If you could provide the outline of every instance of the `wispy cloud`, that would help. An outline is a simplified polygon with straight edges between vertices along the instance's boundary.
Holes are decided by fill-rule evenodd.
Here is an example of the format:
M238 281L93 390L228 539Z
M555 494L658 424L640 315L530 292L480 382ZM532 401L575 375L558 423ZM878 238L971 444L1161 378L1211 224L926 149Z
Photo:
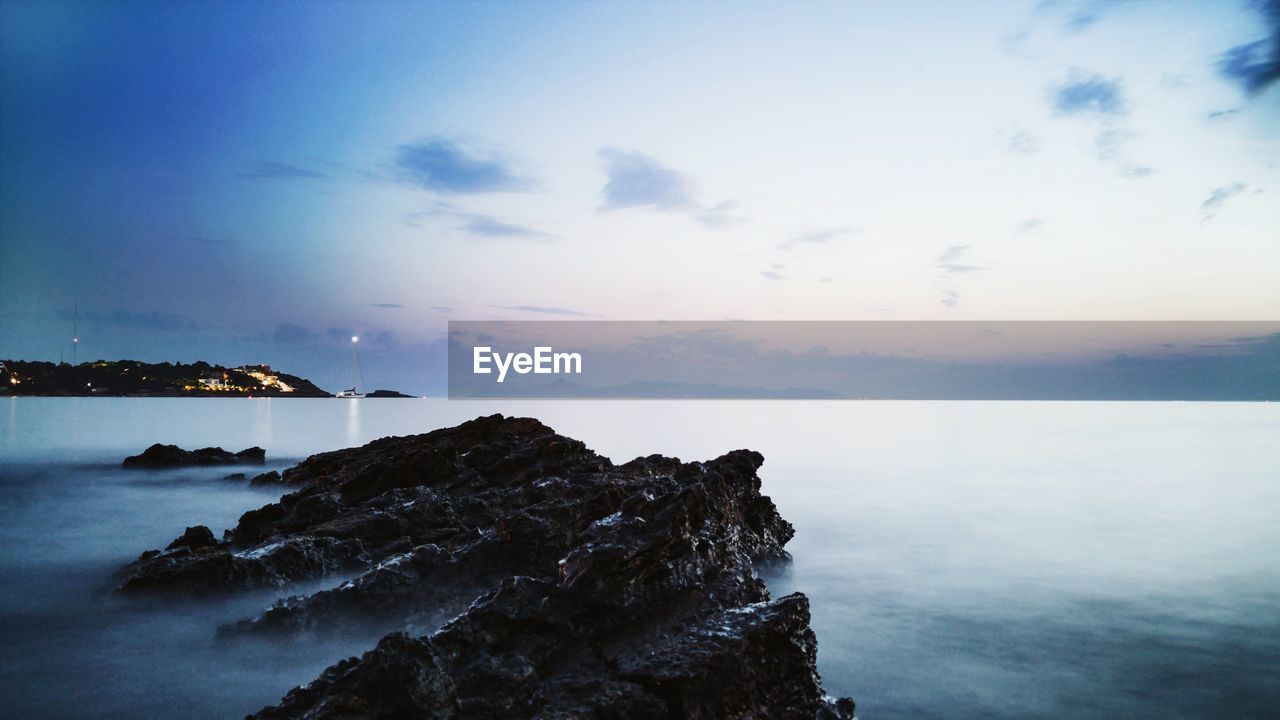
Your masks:
M964 261L973 248L972 244L950 245L943 250L935 260L934 267L938 272L935 285L941 296L941 303L947 307L954 307L959 303L958 282L958 276L986 269Z
M780 263L772 263L769 269L760 272L761 276L772 281L785 280L787 276L780 271L787 269L785 265Z
M318 333L308 328L291 323L279 323L271 335L272 342L285 345L305 345L315 342L319 337Z
M326 174L290 164L272 161L264 161L252 170L238 173L237 177L245 179L320 179L330 177Z
M1064 27L1071 32L1081 32L1093 26L1101 19L1097 13L1089 11L1079 11L1072 14L1067 20Z
M1051 87L1051 103L1055 111L1061 115L1120 116L1126 113L1126 104L1120 81L1097 75L1085 76L1077 71L1066 81Z
M792 250L807 245L818 245L829 244L836 240L860 232L854 227L830 227L794 235L782 243L779 247L783 249Z
M728 200L711 207L703 209L695 215L695 219L705 227L712 229L718 229L739 223L743 221L741 217L734 214L738 207L738 203L732 200Z
M1229 185L1215 188L1206 200L1202 202L1201 209L1204 221L1211 219L1218 214L1227 200L1242 193L1247 189L1247 185L1241 182L1236 182Z
M1038 138L1030 132L1026 130L1018 130L1009 136L1007 142L1008 149L1012 152L1019 155L1031 155L1039 152L1041 148L1041 144Z
M1249 94L1258 94L1280 79L1280 3L1275 0L1257 0L1252 3L1260 13L1265 27L1265 36L1258 40L1238 45L1226 51L1218 61L1218 70L1223 76L1236 82Z
M146 313L124 310L116 310L109 313L103 313L90 310L79 310L78 317L84 328L93 324L109 325L119 327L163 331L198 330L201 326L193 320L181 315L157 311ZM76 314L72 309L62 309L57 312L60 319L70 322Z
M945 275L978 271L985 268L961 262L969 252L973 246L965 243L965 245L954 245L947 248L939 255L934 266Z
M401 145L398 149L395 161L400 180L424 189L445 194L472 194L506 192L526 192L532 190L535 184L531 179L517 174L506 159L494 153L484 153L465 147L458 141L445 138L436 138L416 143Z
M474 237L493 239L533 240L544 241L558 239L558 236L521 225L503 221L489 215L467 212L450 203L437 202L429 208L404 215L401 220L411 227L422 227L422 221L428 218L443 218L457 222L455 229Z
M1100 131L1095 140L1095 151L1099 159L1106 161L1114 161L1121 159L1121 152L1125 143L1129 141L1133 136L1131 132L1115 128L1105 128Z
M478 214L459 214L464 221L460 229L474 236L488 238L502 238L536 240L555 240L557 236L520 225L504 222L490 216Z
M1017 228L1017 233L1022 234L1029 233L1038 229L1044 224L1044 220L1041 218L1029 218L1020 223Z
M403 309L403 305L395 303L370 303L369 307L384 309Z
M1101 161L1118 163L1122 177L1139 178L1148 176L1154 172L1153 168L1139 164L1127 157L1125 150L1126 144L1137 135L1127 130L1111 127L1103 127L1095 139L1095 153Z
M518 305L513 306L493 305L493 308L513 311L538 314L587 317L588 313L566 308L550 306Z

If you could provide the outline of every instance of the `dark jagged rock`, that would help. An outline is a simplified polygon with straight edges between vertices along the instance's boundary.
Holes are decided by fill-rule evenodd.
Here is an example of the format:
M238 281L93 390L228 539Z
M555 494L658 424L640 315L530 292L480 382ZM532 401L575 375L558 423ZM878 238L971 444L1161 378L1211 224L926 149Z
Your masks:
M163 552L150 551L128 568L123 588L213 592L311 578L343 568L364 571L335 588L282 602L259 617L222 628L225 635L326 632L353 622L392 632L364 656L343 661L257 716L263 718L580 718L850 718L853 702L825 697L815 668L816 641L809 627L808 599L798 594L772 600L754 568L788 558L783 546L794 532L759 488L760 454L742 449L701 464L652 455L619 466L534 420L493 416L419 436L383 439L359 448L316 455L283 473L281 481L300 484L301 489L248 514L218 542L206 528L193 528Z
M281 476L279 472L272 470L258 475L251 479L250 484L254 486L276 485L281 483Z
M121 463L124 468L163 468L185 466L198 466L252 464L265 464L265 451L259 447L252 447L234 454L219 447L210 447L189 451L174 445L166 445L157 443L149 447L141 454L128 457Z
M613 465L577 441L559 436L536 420L491 417L423 435L374 441L363 447L315 455L283 473L281 482L303 486L275 502L244 514L218 546L179 556L163 554L143 558L126 569L124 590L169 589L201 593L232 590L257 585L280 585L341 570L368 569L383 560L425 544L438 544L452 552L481 540L488 546L521 533L529 523L552 524L552 518L539 520L523 511L565 484L581 494L601 484L595 479ZM565 497L557 500L563 516L596 512L602 516L622 498L620 487L595 500L598 509ZM530 546L513 555L532 556L538 548Z
M235 473L231 473L223 477L223 479L228 480L243 480L247 477L246 473L240 472Z
M218 544L212 532L207 526L201 525L187 528L183 535L176 539L167 546L166 550L172 550L183 548L194 550Z

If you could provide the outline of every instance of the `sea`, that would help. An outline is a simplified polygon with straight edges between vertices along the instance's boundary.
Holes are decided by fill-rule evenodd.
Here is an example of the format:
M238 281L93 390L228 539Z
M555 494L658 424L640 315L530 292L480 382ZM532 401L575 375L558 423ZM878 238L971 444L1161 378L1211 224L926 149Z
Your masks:
M820 673L828 693L855 697L861 720L944 718L1275 718L1280 707L1280 403L775 401L451 401L436 399L21 398L0 398L0 718L233 718L261 709L336 661L373 647L373 636L219 641L218 624L254 615L279 598L337 584L342 578L214 600L146 600L114 594L115 571L147 549L162 547L190 525L207 524L217 532L281 493L224 477L244 467L125 471L119 461L158 441L192 447L266 448L268 469L284 468L313 453L362 444L382 436L420 433L491 413L532 416L618 462L655 452L700 461L740 447L761 451L763 489L796 528L791 563L766 577L774 595L801 591L810 597Z

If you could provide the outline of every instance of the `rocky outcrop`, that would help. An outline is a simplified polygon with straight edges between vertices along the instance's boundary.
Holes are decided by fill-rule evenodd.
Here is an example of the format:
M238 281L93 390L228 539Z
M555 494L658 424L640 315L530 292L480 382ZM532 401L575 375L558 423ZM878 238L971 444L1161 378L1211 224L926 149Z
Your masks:
M165 550L172 550L183 548L194 550L215 545L217 542L211 530L206 526L201 525L187 528L185 532L167 546Z
M260 486L277 485L281 483L281 474L277 471L273 470L257 475L249 481L252 486Z
M263 584L279 585L344 569L360 573L332 589L284 601L260 616L222 628L226 636L329 632L350 623L370 624L390 634L364 656L341 661L258 718L402 718L614 717L849 718L853 702L825 697L815 668L816 648L804 595L771 599L755 568L788 559L783 546L794 532L759 488L760 454L742 449L702 463L652 456L617 465L532 419L491 416L423 435L379 440L362 447L313 456L281 476L301 489L246 515L218 541L206 528L191 528L165 550L148 552L127 569L123 589L214 593Z
M149 447L141 454L128 457L121 463L123 468L142 468L149 469L185 466L202 466L248 464L256 464L260 465L265 463L265 451L259 447L252 447L234 454L219 447L210 447L189 451L176 446L156 443Z

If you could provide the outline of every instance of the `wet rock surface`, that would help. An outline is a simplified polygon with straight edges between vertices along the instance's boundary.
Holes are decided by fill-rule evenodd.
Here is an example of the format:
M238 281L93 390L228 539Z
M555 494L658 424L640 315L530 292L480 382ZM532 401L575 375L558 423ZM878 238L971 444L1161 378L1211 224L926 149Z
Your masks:
M149 447L141 454L128 457L122 462L122 467L151 469L187 466L202 466L248 464L256 464L260 465L265 463L265 451L258 447L251 447L236 453L229 452L219 447L209 447L188 451L177 446L156 443Z
M245 634L270 637L324 633L357 624L390 633L365 655L341 661L255 718L643 718L674 717L761 718L852 718L852 701L826 697L815 668L816 640L810 628L808 600L801 594L772 599L755 568L789 558L783 547L794 531L760 490L761 454L741 449L707 462L686 463L656 455L617 465L532 419L494 415L423 435L378 440L363 447L316 455L285 471L280 480L300 489L247 514L219 540L204 526L192 527L163 551L150 551L125 569L122 590L211 594L313 578L341 570L360 574L332 589L282 601L261 615L221 628L227 642Z

